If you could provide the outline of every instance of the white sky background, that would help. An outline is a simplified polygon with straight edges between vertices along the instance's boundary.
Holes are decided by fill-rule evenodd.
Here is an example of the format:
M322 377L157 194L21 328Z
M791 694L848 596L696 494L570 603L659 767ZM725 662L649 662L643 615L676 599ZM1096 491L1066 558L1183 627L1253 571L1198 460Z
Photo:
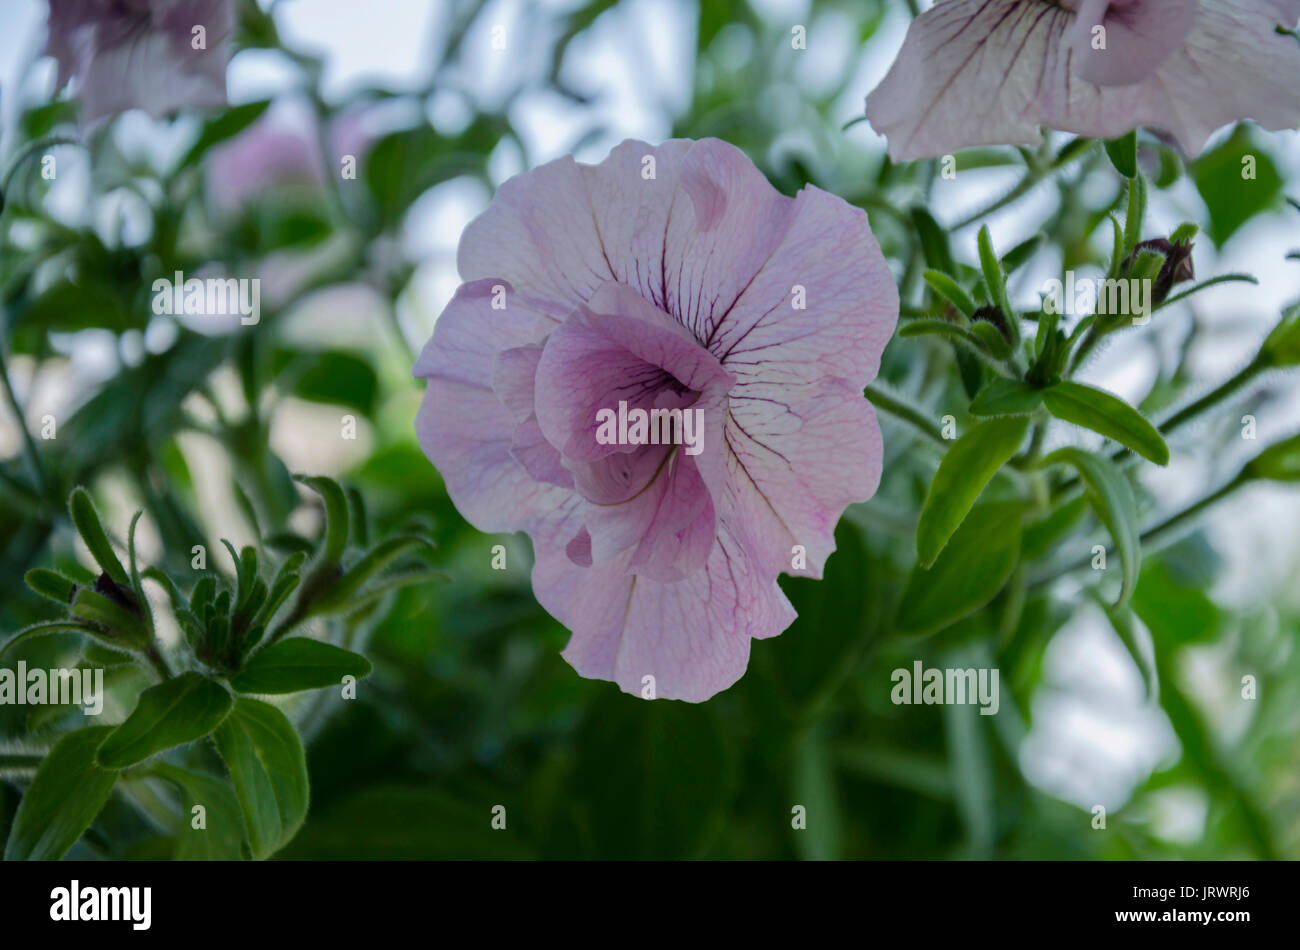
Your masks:
M582 109L549 91L525 94L510 109L529 154L502 147L491 159L494 182L566 153L593 128L605 129L576 153L578 160L596 162L626 136L659 142L669 133L671 114L689 103L695 36L692 0L629 0L601 17L570 49L563 75L578 87L598 91L597 101ZM1152 768L1177 753L1164 716L1144 706L1133 666L1099 614L1084 612L1056 640L1049 658L1047 683L1036 699L1036 725L1024 747L1023 765L1035 782L1081 805L1119 806ZM281 0L275 14L286 44L326 55L325 93L331 99L367 82L412 89L428 78L430 44L444 37L446 4L429 0ZM1242 366L1285 304L1300 298L1300 263L1284 261L1285 251L1300 246L1300 228L1293 212L1256 219L1217 256L1207 240L1198 243L1195 262L1199 278L1235 269L1253 272L1262 283L1254 289L1232 284L1203 293L1195 305L1213 327L1213 343L1193 352L1194 366L1207 389ZM1300 557L1296 492L1255 486L1215 509L1208 523L1229 567L1221 595L1240 604L1267 597L1293 580ZM403 227L403 250L420 264L413 290L403 299L403 325L417 348L458 283L454 260L459 233L491 197L480 184L458 179L435 188L418 202ZM754 6L773 22L808 25L808 48L799 79L809 88L821 88L853 60L854 79L838 108L846 122L860 113L863 97L885 73L901 41L909 17L902 2L895 4L879 35L866 50L855 50L834 15L810 15L808 0L755 0ZM537 70L549 38L536 32L527 10L573 8L577 0L495 0L467 42L484 51L457 80L480 103L499 104L513 70ZM4 0L0 5L0 132L8 133L16 119L15 91L39 94L53 81L48 64L33 73L26 68L30 52L43 42L45 10L41 0ZM229 90L232 103L251 101L285 90L295 73L277 53L247 50L230 63ZM968 172L938 185L932 210L941 221L955 221L1007 187L1005 171ZM1089 366L1088 378L1131 399L1144 393L1155 371L1149 358L1119 345ZM996 247L1008 247L1026 237L1053 200L1048 189L995 216L990 223ZM1154 193L1149 232L1167 233L1184 220L1204 217L1196 190L1185 181L1173 194ZM1254 449L1300 426L1300 410L1294 389L1258 417L1259 441L1242 449ZM1164 498L1184 500L1202 484L1204 473L1176 463L1149 481ZM436 94L428 115L439 128L453 130L473 113L467 95L450 88ZM1300 133L1275 133L1270 140L1286 181L1300 181ZM1049 261L1012 289L1028 302L1057 266ZM883 140L862 122L845 134L868 149L883 149ZM492 54L488 32L496 23L505 26L508 52ZM957 236L956 249L973 260L974 228ZM165 148L185 148L193 126L180 127ZM160 131L141 121L140 134L158 148ZM1170 805L1195 813L1197 802Z

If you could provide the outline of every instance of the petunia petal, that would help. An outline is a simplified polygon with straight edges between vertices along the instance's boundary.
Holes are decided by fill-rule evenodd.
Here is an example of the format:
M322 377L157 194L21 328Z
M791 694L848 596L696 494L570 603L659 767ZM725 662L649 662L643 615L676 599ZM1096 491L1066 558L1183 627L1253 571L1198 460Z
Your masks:
M1198 154L1211 134L1230 122L1250 117L1270 129L1294 128L1300 121L1300 44L1276 31L1279 19L1293 27L1296 19L1294 0L1198 0L1193 25L1177 48L1165 54L1158 44L1159 66L1140 81L1124 85L1099 85L1080 74L1092 70L1078 61L1075 13L1042 0L943 0L912 22L897 61L867 101L867 115L876 130L888 136L890 156L896 160L935 156L978 145L1041 143L1040 125L1088 136L1111 138L1142 125L1171 133L1190 156ZM1134 36L1120 48L1141 49ZM1172 25L1176 33L1186 24L1180 14Z
M773 636L787 628L796 615L775 581L766 579L723 526L703 568L681 582L666 584L627 573L620 562L581 568L561 552L539 546L532 582L541 605L574 632L562 656L584 677L614 680L624 691L641 696L648 676L654 677L655 697L701 702L733 684L746 671L751 638Z
M1074 72L1079 78L1098 85L1126 85L1145 80L1184 42L1196 18L1198 0L1081 0L1070 37Z

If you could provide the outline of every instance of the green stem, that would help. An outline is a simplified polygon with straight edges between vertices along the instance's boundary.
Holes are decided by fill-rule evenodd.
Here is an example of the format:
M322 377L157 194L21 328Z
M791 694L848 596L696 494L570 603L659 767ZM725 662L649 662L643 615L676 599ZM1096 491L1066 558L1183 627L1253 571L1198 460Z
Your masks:
M1017 201L1043 181L1041 173L1031 168L1017 184L1001 197L951 226L950 230L955 232L978 222L989 215Z
M1254 479L1243 470L1232 480L1220 488L1193 503L1143 532L1140 537L1140 542L1144 548L1160 540L1195 518L1203 512ZM1091 562L1091 557L1085 557L1061 569L1054 570L1033 580L1029 586L1036 588L1052 582L1062 577L1089 566Z
M1210 393L1173 414L1160 427L1162 433L1169 434L1189 421L1226 398L1251 381L1265 368L1257 357L1242 370Z
M23 409L19 403L9 377L7 354L0 344L0 383L3 387L7 402L15 418L15 422L23 438L24 453L38 494L42 499L46 499L46 477L35 441L27 425ZM6 322L0 319L0 324Z
M29 143L21 148L0 179L0 198L4 198L8 195L12 181L20 167L31 157L36 154L61 145L73 145L80 144L76 138L68 136L53 136ZM9 205L6 199L3 204Z
M1243 471L1222 487L1197 501L1144 532L1140 537L1141 543L1146 546L1175 531L1207 509L1253 479Z
M1267 367L1257 358L1227 381L1206 395L1174 413L1157 427L1161 434L1167 436L1227 398L1246 385ZM1060 501L1082 485L1079 479L1075 477L1061 484L1054 494L1054 500ZM1120 447L1109 456L1113 462L1122 462L1133 456L1132 450Z
M144 657L161 678L164 681L170 680L173 676L171 669L158 647L157 640L151 642L144 652Z
M888 413L911 425L921 433L946 449L950 441L943 437L941 429L919 410L903 401L887 394L873 386L868 386L865 391L866 398L878 409Z

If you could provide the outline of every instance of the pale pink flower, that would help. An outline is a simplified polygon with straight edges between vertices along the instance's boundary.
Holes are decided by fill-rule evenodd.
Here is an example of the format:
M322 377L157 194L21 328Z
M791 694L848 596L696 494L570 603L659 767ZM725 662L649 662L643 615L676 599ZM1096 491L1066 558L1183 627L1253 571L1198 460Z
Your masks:
M527 531L534 543L533 588L542 605L573 632L563 656L584 676L612 680L629 693L701 701L734 683L746 669L751 638L776 636L794 620L794 611L775 581L780 572L819 577L844 506L873 495L881 470L881 435L864 393L898 318L897 289L862 211L812 186L790 199L777 193L740 150L719 140L671 140L658 147L628 140L595 167L562 158L504 183L489 208L463 232L457 260L463 281L414 368L429 383L417 422L419 439L461 513L482 532ZM610 445L598 441L598 413L621 402L632 408L699 410L704 438L698 455L679 445Z
M886 77L867 99L867 115L876 131L886 136L894 161L943 155L972 145L1040 144L1042 126L1092 137L1113 138L1140 126L1171 134L1190 157L1199 153L1212 133L1226 124L1251 117L1270 129L1290 129L1300 124L1300 42L1276 28L1294 29L1300 17L1300 0L942 0L913 21L898 57Z
M136 107L157 118L184 108L216 108L226 105L226 71L234 19L233 0L50 0L49 32L46 53L58 59L60 88L75 78L75 91L82 103L82 121L89 123Z
M325 138L330 155L323 158L317 117L297 101L275 102L257 121L228 141L215 146L205 160L207 188L214 206L224 212L235 211L277 186L308 185L325 185L329 175L340 175L340 157L351 155L356 160L356 175L361 175L364 160L376 138L376 131L366 109L354 109L336 116L327 124Z

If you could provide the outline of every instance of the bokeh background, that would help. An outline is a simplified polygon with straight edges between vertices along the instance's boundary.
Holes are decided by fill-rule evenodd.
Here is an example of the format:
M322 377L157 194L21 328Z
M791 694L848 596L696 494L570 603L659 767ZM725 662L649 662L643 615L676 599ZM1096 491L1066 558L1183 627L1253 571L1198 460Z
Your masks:
M928 161L894 168L861 112L864 96L886 72L917 4L894 0L629 0L281 0L247 9L228 74L228 126L252 122L208 148L219 114L156 121L128 112L84 148L59 146L55 181L26 173L0 221L6 362L16 401L33 433L53 415L58 437L38 444L52 496L85 483L119 533L139 507L143 558L186 571L192 543L265 544L278 528L311 531L315 512L289 481L291 471L335 475L366 497L376 535L422 521L451 581L401 591L367 619L353 641L376 665L355 703L290 707L307 740L313 808L285 857L1134 858L1300 858L1300 491L1251 485L1147 560L1135 605L1151 667L1135 662L1091 594L1096 579L1076 575L999 600L970 620L922 642L894 636L890 624L913 560L915 516L938 455L911 430L883 416L887 461L881 493L846 513L824 581L781 580L801 616L779 639L754 643L748 675L707 704L647 703L576 675L559 656L568 634L532 598L527 538L481 535L460 518L414 440L413 419L422 393L409 368L458 283L454 254L461 231L509 176L564 154L596 163L621 139L719 136L742 148L784 193L811 182L865 208L903 289L905 320L922 306L914 207L926 206L968 264L984 220L1000 249L1043 236L1010 290L1026 302L1064 265L1099 273L1110 243L1104 216L1122 187L1098 150L988 215L978 214L1026 175L1017 149L980 150L948 181ZM1213 288L1096 355L1084 377L1154 411L1205 391L1245 363L1283 307L1300 297L1300 214L1281 199L1300 194L1300 134L1224 130L1200 160L1184 167L1150 140L1151 237L1197 221L1197 276L1245 270L1260 283ZM1230 476L1245 455L1300 426L1294 383L1266 376L1213 417L1180 434L1169 469L1145 474L1146 511L1174 509ZM0 4L0 159L59 128L71 115L42 51L46 10L40 0ZM61 509L0 479L0 634L46 615L19 580L28 567L86 560ZM152 314L147 289L178 260L191 271L262 279L262 321L256 328ZM890 672L920 660L928 666L997 666L1002 672L1002 710L892 705ZM940 416L964 407L950 348L899 338L887 350L881 377ZM159 831L138 803L117 797L72 856L122 858L157 854ZM61 714L1 708L0 742L39 744ZM12 401L0 405L0 467L14 473L25 464ZM1085 522L1050 563L1084 556L1103 533ZM12 818L19 786L0 781L0 830ZM57 661L67 644L32 646L28 663ZM1244 184L1237 173L1243 153L1257 156L1260 178ZM1258 442L1241 439L1242 415L1257 418ZM1241 676L1258 677L1258 699L1241 699ZM492 806L507 806L507 830L490 829ZM342 156L357 157L356 180L339 178ZM791 829L792 806L808 809L807 830ZM495 544L507 547L507 570L491 569ZM342 437L342 416L357 419L356 439ZM794 27L806 28L807 49L792 49Z

